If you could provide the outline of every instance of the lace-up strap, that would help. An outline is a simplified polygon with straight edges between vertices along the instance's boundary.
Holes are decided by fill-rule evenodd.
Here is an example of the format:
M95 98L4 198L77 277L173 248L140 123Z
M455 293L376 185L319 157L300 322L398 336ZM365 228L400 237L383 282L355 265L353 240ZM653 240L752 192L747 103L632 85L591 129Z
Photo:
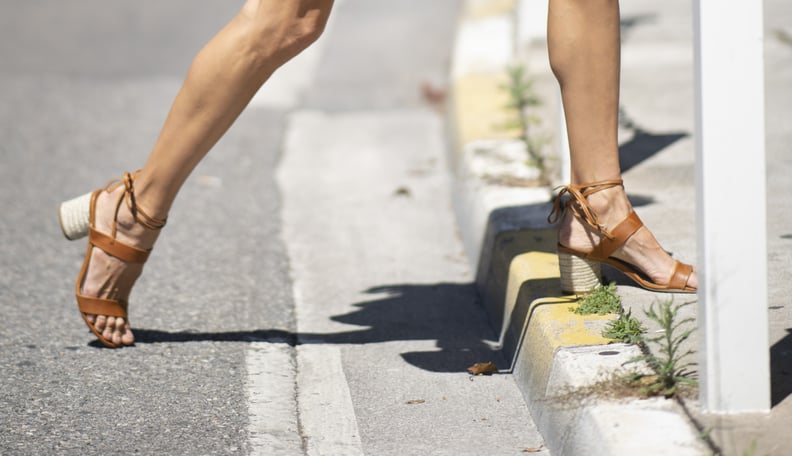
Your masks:
M151 216L138 206L136 199L135 193L134 182L137 171L133 174L126 171L122 178L109 182L104 189L110 193L122 185L126 188L121 194L117 200L114 218L114 222L118 221L118 215L122 202L126 201L127 206L136 221L150 230L158 230L165 226L167 222L167 218L161 219ZM113 224L111 237L116 238L116 223Z
M614 179L579 185L571 185L557 187L556 190L560 189L555 201L552 209L547 219L549 223L553 224L559 221L566 210L571 208L584 222L593 227L608 237L611 237L603 226L600 225L597 215L591 209L587 200L587 197L594 193L614 187L623 185L623 179ZM563 197L567 194L567 198Z

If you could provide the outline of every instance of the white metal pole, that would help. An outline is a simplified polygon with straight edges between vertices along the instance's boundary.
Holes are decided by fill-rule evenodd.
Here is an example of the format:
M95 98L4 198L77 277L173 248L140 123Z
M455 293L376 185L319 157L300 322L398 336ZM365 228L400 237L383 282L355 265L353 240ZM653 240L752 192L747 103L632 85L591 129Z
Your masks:
M763 2L755 0L694 0L696 106L696 131L699 300L700 361L700 400L705 411L727 413L770 410L769 350L768 337L764 123Z

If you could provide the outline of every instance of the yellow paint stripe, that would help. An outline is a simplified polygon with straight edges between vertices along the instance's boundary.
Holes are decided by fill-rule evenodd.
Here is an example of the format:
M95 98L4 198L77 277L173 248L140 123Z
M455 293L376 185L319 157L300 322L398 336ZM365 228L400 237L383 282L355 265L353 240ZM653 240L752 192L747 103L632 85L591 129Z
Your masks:
M574 296L551 296L535 298L536 294L532 293L532 301L529 306L529 326L541 326L540 331L546 339L544 343L550 345L554 351L559 347L606 344L612 341L601 336L599 325L591 322L602 322L614 319L612 315L601 316L597 315L576 315L568 309L576 302ZM507 305L514 306L519 298L519 291L524 282L546 279L555 279L559 277L558 261L556 253L538 252L530 252L516 256L512 261L509 270L509 278L507 287Z
M456 79L453 84L454 98L454 111L457 135L457 144L463 145L475 140L490 139L515 139L519 137L518 129L508 127L515 119L515 115L507 106L509 102L508 92L502 87L507 81L506 68L502 74L479 74L462 76Z
M528 306L522 341L518 347L520 363L527 367L530 381L538 395L545 388L552 368L554 356L560 348L609 344L612 341L601 336L601 331L606 321L613 319L616 316L580 315L575 314L568 309L576 304L576 296L562 296L558 288L559 273L556 253L532 251L514 257L510 264L507 294L510 308ZM519 324L525 322L513 322Z
M466 18L473 19L478 19L485 18L489 16L505 14L512 14L516 7L516 0L480 0L473 2L468 2L467 9L464 14Z
M533 318L536 319L535 323L544 327L548 343L557 348L564 347L607 344L612 341L600 335L601 329L590 322L606 322L615 318L615 315L576 315L569 310L570 303L556 300L551 303L546 303L547 299L539 299L532 304L536 307L533 313Z

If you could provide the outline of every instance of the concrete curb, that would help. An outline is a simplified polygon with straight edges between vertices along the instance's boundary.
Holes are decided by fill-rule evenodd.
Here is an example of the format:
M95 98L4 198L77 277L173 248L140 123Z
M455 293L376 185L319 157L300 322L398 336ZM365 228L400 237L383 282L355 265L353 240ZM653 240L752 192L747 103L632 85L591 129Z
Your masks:
M599 334L609 317L578 316L568 311L572 297L563 296L558 287L558 267L555 252L555 231L545 220L550 208L550 192L548 188L511 187L499 184L491 177L506 174L519 177L529 176L532 171L517 158L524 152L512 133L497 127L505 122L506 93L501 87L508 67L516 60L515 25L516 0L467 0L464 5L458 29L451 73L449 126L452 148L450 161L455 171L454 204L461 236L470 262L476 270L476 282L493 328L500 329L498 344L511 364L510 369L551 452L557 455L597 454L610 455L650 453L660 455L693 455L710 453L677 402L658 399L617 401L583 397L570 392L600 382L621 369L624 362L640 354L636 346L610 343Z

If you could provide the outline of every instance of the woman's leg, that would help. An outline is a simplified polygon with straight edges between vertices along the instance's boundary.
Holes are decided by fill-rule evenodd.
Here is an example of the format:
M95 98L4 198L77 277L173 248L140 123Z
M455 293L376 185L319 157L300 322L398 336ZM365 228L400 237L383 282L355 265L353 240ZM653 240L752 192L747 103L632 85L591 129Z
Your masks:
M617 133L618 123L620 60L620 21L618 0L550 0L548 20L548 48L551 66L561 87L569 138L572 185L622 178L619 166ZM650 231L643 227L612 255L641 268L656 284L668 284L674 267L674 260L663 250ZM616 186L590 195L588 200L602 225L612 228L627 216L631 207L622 186ZM599 234L568 212L560 223L559 240L564 245L583 251L590 251L600 238ZM695 273L690 277L688 284L695 287L697 281Z
M134 184L137 205L154 218L164 219L182 185L194 168L232 124L256 92L275 70L316 40L323 30L334 0L247 0L238 15L213 38L196 56L181 89L174 102L157 141L145 165L137 175ZM82 286L84 295L126 300L135 281L142 271L142 265L128 264L94 247L88 272ZM117 239L145 249L153 246L158 232L147 229L135 221L125 205L119 214ZM90 315L91 319L104 337L118 344L129 345L135 340L127 322L122 318ZM98 230L107 233L111 230L114 195L102 192L96 204L96 224Z

